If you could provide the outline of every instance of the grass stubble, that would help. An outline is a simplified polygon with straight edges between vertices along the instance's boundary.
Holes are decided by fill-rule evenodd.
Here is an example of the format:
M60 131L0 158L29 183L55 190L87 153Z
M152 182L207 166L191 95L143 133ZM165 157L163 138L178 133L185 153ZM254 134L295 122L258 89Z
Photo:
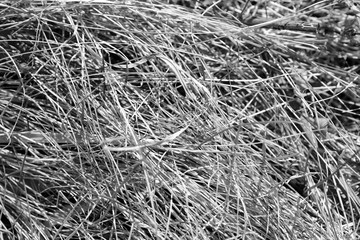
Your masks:
M284 1L247 4L243 1L231 1L233 5L218 1L206 6L201 1L189 8L162 1L93 1L89 2L67 1L7 1L0 4L1 17L0 32L0 178L0 239L340 239L357 239L359 235L360 200L359 195L359 83L357 69L358 59L343 54L356 51L352 48L334 49L335 35L342 31L340 17L354 17L340 13L339 1L321 1L312 5L306 1ZM302 31L293 28L271 29L267 23L245 24L247 16L296 21L317 26L334 18L341 30L332 33Z

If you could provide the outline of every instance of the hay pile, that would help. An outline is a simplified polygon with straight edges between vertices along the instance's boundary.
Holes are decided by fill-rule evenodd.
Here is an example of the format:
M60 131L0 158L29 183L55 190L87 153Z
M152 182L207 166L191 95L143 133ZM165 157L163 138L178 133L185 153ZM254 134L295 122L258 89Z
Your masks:
M359 232L360 201L359 194L360 102L357 57L342 54L353 51L353 37L346 44L332 36L346 31L320 32L325 28L317 27L315 32L288 30L275 30L262 23L249 26L244 19L248 16L293 19L317 24L325 21L310 14L320 10L330 11L334 18L342 16L337 3L302 4L294 7L305 10L294 12L288 1L264 5L237 1L223 5L205 1L183 6L177 1L108 1L78 2L9 1L1 3L0 46L0 193L0 239L277 239L357 239Z

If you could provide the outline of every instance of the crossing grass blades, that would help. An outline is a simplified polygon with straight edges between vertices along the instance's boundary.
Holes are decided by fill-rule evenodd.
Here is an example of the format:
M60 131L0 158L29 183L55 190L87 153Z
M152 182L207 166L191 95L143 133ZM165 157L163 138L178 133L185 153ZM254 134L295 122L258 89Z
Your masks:
M0 239L302 239L358 239L360 212L359 185L360 114L359 75L357 52L357 12L354 3L335 1L234 1L223 1L78 1L3 1L0 6L0 229ZM325 25L337 31L319 32Z

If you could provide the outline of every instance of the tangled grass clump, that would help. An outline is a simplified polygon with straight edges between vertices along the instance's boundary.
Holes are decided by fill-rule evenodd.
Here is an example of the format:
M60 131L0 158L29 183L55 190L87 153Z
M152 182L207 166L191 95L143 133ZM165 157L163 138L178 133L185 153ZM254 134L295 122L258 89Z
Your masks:
M100 1L32 1L6 2L0 5L0 168L0 239L305 239L357 239L359 235L360 201L359 197L360 99L355 35L348 36L349 26L356 32L356 24L341 18L340 12L351 6L339 7L339 1L312 3L300 0L298 6L291 6L288 0L280 3L249 3L242 1L221 2L199 1L186 7L184 1ZM311 27L275 23L252 21L264 17L269 12L267 18L302 21ZM331 22L331 29L338 29L337 23L347 27L326 34L321 24Z

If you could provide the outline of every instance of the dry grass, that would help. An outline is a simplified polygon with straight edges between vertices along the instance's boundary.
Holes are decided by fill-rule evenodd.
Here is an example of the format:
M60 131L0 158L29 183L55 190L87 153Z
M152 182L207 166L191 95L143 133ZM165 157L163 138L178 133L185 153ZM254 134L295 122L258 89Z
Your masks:
M337 2L321 2L312 5L302 0L294 7L290 1L266 2L245 6L245 2L233 1L229 4L207 1L189 4L190 8L159 1L102 1L82 2L29 1L1 2L0 47L0 190L0 239L270 239L357 239L359 235L360 200L359 195L360 150L358 58L344 54L354 51L355 36L345 44L344 40L320 31L321 27L314 32L271 29L265 20L249 26L239 21L249 16L305 22L316 25L337 18L336 27L347 21ZM330 11L326 18L312 16L318 11Z

